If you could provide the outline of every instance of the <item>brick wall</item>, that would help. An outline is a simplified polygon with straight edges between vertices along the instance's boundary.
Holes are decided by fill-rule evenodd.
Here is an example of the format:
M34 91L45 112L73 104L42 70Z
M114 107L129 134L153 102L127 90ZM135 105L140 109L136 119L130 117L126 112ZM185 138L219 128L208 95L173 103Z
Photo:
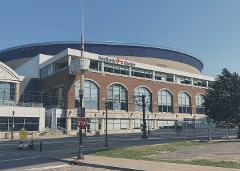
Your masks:
M104 73L96 72L89 72L85 73L85 79L87 79L94 80L97 85L99 85L100 109L100 110L104 110L104 103L103 98L107 98L107 87L113 83L115 82L123 85L127 88L128 92L128 100L131 101L132 97L134 94L134 89L139 86L143 86L150 90L150 91L152 95L152 111L154 112L158 112L158 105L157 107L158 99L158 91L165 88L169 90L172 94L173 96L173 107L174 113L178 113L178 94L182 91L184 91L188 93L191 97L192 109L192 113L196 113L195 96L200 93L204 93L206 90L205 88L195 87L186 85L182 85L157 81L155 81L148 79L135 78L126 76L116 75ZM73 96L74 98L75 91L74 82L79 80L80 76L73 77L69 78L67 83L68 85L68 108L74 108L75 102ZM130 102L128 106L128 110L131 112L135 111L135 107L134 102Z

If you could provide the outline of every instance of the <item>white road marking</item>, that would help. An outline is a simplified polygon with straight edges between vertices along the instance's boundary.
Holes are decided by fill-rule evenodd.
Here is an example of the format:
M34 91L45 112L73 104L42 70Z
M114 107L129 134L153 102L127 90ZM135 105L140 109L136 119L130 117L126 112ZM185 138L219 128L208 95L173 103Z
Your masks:
M31 157L19 158L6 160L0 160L0 164L2 162L4 162L17 161L31 159L39 158L42 156L33 156L35 157Z
M5 154L0 154L0 157L7 155Z
M26 170L29 171L35 171L42 170L55 169L64 167L68 167L71 165L65 164L61 165L49 166L44 167L32 168Z

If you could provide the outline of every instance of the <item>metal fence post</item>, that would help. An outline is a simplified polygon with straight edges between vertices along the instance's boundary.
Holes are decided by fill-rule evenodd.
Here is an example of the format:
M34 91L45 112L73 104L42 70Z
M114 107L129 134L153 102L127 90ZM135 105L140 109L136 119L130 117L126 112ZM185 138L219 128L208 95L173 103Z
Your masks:
M188 132L187 128L188 130L187 126L187 122L185 122L185 141L187 138L187 130Z
M210 123L208 123L208 140L211 141L211 137L210 128Z

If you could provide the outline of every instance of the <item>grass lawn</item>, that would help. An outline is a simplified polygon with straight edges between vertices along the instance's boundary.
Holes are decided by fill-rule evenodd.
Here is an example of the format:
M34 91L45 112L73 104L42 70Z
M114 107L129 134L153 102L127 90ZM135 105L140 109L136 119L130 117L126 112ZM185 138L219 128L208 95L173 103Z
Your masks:
M147 159L149 158L145 157L154 154L156 154L163 151L171 151L169 152L176 150L177 148L188 147L195 145L199 145L208 143L209 142L191 141L178 141L180 142L167 143L163 144L151 145L144 145L128 147L116 148L109 149L97 152L96 155L98 155L110 157L122 158L137 159Z
M199 160L186 161L178 160L156 160L152 158L147 157L147 156L157 154L161 152L170 152L174 151L179 148L188 147L190 147L194 145L202 145L212 143L218 143L216 142L210 142L190 141L178 141L180 142L167 143L163 144L151 145L144 145L128 147L116 148L109 149L103 150L96 152L96 155L103 156L119 158L137 159L148 160L160 161L176 163L183 164L190 164L208 166L222 167L229 168L236 168L240 169L240 163L228 161L219 161Z

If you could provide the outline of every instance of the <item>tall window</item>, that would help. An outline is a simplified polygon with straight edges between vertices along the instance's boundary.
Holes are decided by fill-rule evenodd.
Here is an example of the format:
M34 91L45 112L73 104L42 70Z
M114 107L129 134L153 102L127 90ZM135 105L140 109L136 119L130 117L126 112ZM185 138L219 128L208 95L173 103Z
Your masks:
M56 105L56 107L60 108L64 107L61 105L63 105L62 100L63 102L63 88L61 87L59 88L53 89L53 93L54 105Z
M204 114L204 109L203 104L204 100L202 95L198 94L199 95L196 95L195 99L196 97L196 113L200 114Z
M115 84L111 85L108 89L107 99L108 103L108 109L111 110L123 110L127 111L128 110L127 95L127 91L122 85L118 84Z
M97 86L94 82L87 80L85 81L84 82L84 91L83 100L83 104L86 109L94 109L98 110L99 99L99 95L98 91L99 91ZM79 96L80 82L78 81L75 85L75 92L76 106L78 106L79 102Z
M181 92L178 96L179 114L180 113L189 113L190 115L191 111L191 102L190 97L187 93L183 92Z
M0 105L5 104L10 104L14 103L15 97L15 90L16 92L15 86L17 86L13 83L4 82L0 82Z
M169 91L165 90L161 90L158 95L158 106L159 112L171 112L172 114L173 110L172 101L172 96Z
M151 112L151 96L150 92L145 88L143 87L139 87L135 89L135 95L138 100L135 101L135 111L139 111L142 112L142 103L141 98L137 98L140 96L144 95L146 96L145 101L146 106L145 111L147 112Z

